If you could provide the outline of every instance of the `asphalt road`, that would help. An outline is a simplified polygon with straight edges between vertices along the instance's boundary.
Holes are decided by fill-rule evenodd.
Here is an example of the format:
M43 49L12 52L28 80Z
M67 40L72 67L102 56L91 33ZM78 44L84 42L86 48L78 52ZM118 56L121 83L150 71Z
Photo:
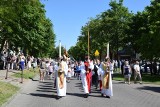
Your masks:
M117 81L113 81L113 95L110 99L102 97L101 96L100 91L95 89L93 85L92 89L92 92L87 99L82 96L84 95L80 80L75 79L77 78L72 78L71 82L67 84L67 96L62 98L58 100L56 98L56 90L53 86L53 80L49 80L47 79L43 82L39 82L39 78L38 76L34 79L29 81L23 86L21 91L4 106L7 107L107 107L156 107L160 107L160 86L156 85L144 84L135 84L131 83L130 85Z

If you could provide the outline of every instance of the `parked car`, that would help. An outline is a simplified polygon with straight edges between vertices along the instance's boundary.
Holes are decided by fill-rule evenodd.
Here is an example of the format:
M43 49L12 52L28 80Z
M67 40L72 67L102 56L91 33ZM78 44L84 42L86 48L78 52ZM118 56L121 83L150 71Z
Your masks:
M140 70L143 72L145 72L145 66L147 66L147 70L146 73L151 71L150 70L150 69L148 65L144 64L140 65Z
M149 62L145 63L144 63L141 65L140 66L141 71L144 72L148 73L149 71L150 73L150 67L149 67L151 63ZM155 62L157 63L157 72L159 69L159 62ZM145 71L145 66L147 66L147 70Z

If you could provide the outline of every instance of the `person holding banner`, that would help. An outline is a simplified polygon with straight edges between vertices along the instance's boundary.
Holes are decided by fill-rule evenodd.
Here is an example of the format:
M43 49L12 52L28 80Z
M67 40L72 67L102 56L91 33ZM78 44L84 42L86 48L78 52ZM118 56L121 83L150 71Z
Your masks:
M57 84L56 82L57 95L57 99L59 99L65 96L66 96L66 76L68 72L68 66L66 62L67 61L67 57L64 55L63 54L63 58L59 65L59 68L56 75L57 76L56 79Z
M90 92L91 94L91 75L92 77L91 71L92 71L94 67L93 62L88 59L90 58L86 58L86 60L83 65L81 62L81 71L80 76L81 74L81 79L83 87L85 93L84 98L88 98L89 94Z

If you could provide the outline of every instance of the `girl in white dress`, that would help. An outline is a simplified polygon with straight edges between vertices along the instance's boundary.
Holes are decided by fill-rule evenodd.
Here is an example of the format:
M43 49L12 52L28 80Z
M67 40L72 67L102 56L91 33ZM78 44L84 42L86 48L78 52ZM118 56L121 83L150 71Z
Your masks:
M71 66L69 65L68 66L67 80L68 84L70 81L71 76L72 74L71 70Z

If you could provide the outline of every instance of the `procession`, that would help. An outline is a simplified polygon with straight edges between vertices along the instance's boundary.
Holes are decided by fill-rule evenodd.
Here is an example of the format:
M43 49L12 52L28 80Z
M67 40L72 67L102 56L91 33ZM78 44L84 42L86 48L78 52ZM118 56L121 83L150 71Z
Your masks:
M91 88L93 85L94 84L96 89L101 91L100 92L99 94L103 97L109 98L113 96L112 82L112 78L110 68L110 59L108 58L103 62L102 63L97 59L93 61L89 57L85 57L85 61L73 62L71 62L70 58L68 58L66 53L65 52L59 60L58 62L48 61L43 59L40 63L40 82L44 82L45 81L44 77L46 76L54 81L54 85L53 83L54 88L56 88L57 92L57 98L55 99L59 99L68 95L66 94L67 90L67 84L68 84L73 81L69 79L72 78L76 78L80 81L81 81L84 93L84 98L88 98L92 91L91 92ZM96 76L98 77L93 78L91 77Z
M96 0L67 0L0 0L0 107L107 107L160 107L160 45L160 29L160 0L106 0L102 1Z

